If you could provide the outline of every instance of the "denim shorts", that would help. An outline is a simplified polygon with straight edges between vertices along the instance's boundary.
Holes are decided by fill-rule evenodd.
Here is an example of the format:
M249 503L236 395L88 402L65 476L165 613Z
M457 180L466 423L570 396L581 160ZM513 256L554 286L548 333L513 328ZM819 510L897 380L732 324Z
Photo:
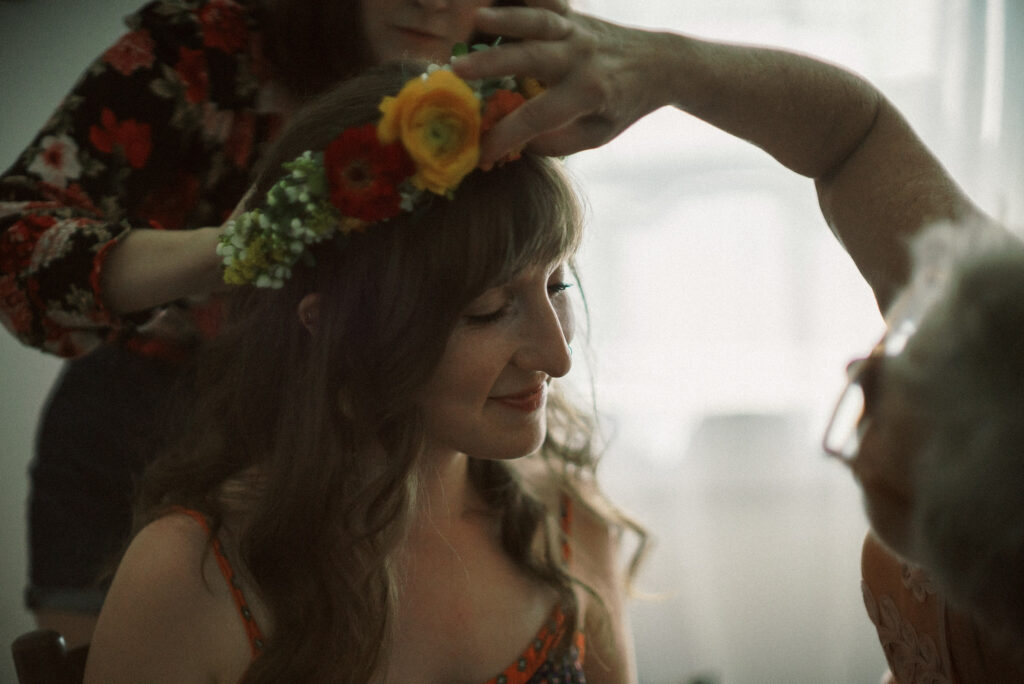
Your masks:
M130 536L133 489L147 462L166 444L171 432L169 411L179 406L169 398L179 390L180 367L167 361L143 357L120 346L106 345L84 357L67 362L49 396L36 434L36 453L30 471L29 524L30 581L26 593L27 608L89 613L99 612L113 570Z

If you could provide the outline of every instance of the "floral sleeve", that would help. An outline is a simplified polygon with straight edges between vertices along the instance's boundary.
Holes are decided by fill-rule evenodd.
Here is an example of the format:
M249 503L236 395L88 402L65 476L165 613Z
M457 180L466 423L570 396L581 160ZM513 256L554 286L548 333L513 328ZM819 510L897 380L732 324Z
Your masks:
M163 0L148 4L127 20L129 31L90 66L35 139L0 180L0 321L25 343L62 356L82 355L104 340L133 333L133 324L145 321L153 312L119 319L103 305L103 264L120 239L133 229L186 229L221 224L247 187L254 159L279 122L274 114L260 112L256 106L264 72L248 8L234 0Z

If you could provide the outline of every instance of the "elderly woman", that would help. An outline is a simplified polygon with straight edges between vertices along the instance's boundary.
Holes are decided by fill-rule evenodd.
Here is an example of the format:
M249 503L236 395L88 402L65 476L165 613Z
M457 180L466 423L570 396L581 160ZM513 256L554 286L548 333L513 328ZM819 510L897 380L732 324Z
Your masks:
M1024 512L1019 491L1024 480L1024 431L1020 418L1024 400L1024 248L1005 233L991 228L939 226L922 234L914 243L914 277L890 310L887 334L868 357L849 364L850 382L839 401L824 440L826 451L847 461L860 483L874 534L866 539L862 559L865 603L897 682L1024 682L1024 582Z

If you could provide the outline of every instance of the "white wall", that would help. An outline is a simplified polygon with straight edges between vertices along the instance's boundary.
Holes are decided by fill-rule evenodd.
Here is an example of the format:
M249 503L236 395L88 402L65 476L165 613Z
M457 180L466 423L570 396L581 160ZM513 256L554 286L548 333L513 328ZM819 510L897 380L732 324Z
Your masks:
M124 31L120 18L140 4L137 0L0 0L0 167L7 168L43 124L87 64ZM31 455L36 418L59 367L58 360L22 346L4 330L0 335L0 682L15 682L8 646L18 634L34 627L23 606L22 593L27 575L26 526L27 469Z

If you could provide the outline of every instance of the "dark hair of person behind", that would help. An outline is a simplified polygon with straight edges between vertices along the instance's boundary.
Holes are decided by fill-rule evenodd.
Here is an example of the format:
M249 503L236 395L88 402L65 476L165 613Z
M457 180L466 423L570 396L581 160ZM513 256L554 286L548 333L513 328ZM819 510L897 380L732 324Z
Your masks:
M259 25L265 41L265 52L278 80L299 101L323 92L332 85L361 72L373 64L374 59L363 31L363 20L360 0L258 0L255 6ZM493 43L496 36L479 34L472 37L472 42ZM494 6L515 6L523 4L522 0L496 0Z
M278 80L300 101L323 91L332 85L361 71L372 63L370 51L362 30L361 6L359 0L260 0L256 5L258 21L264 40L264 50Z
M465 306L488 287L501 283L524 266L569 258L581 237L578 201L555 161L525 155L520 161L466 177L451 200L436 197L424 211L400 216L352 235L342 250L331 240L314 249L316 266L300 268L281 290L241 288L231 297L223 330L200 359L192 422L181 443L156 461L145 476L136 528L180 505L203 511L217 528L237 506L249 523L239 533L244 575L253 579L273 618L270 640L244 682L371 681L386 654L397 585L390 555L401 541L416 492L416 464L425 434L415 395L439 362L449 335ZM559 552L558 519L504 461L470 459L470 481L500 520L503 548L524 571L555 587L574 626L578 604ZM320 150L343 129L377 120L379 100L422 71L421 65L387 65L331 90L296 115L268 157L253 196L260 198L279 176L280 163L309 149ZM549 433L539 455L569 490L595 467L591 422L571 408L554 388L548 410ZM298 303L312 291L323 295L318 330L312 335L298 320ZM539 559L531 546L539 531L545 537L547 553ZM382 445L383 456L366 458L367 446Z

